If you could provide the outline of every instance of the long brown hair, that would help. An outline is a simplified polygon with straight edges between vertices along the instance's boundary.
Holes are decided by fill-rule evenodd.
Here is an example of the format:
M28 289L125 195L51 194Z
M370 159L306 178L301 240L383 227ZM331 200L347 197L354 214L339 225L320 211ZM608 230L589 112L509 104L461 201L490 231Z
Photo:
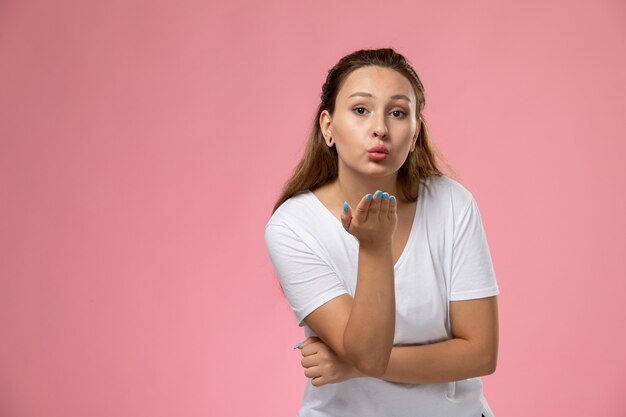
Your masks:
M303 158L295 168L291 177L285 184L280 196L274 206L272 213L289 198L297 194L315 189L336 179L338 175L338 158L336 147L328 147L325 143L319 123L321 112L326 110L333 116L337 95L344 81L352 71L365 66L378 66L392 69L397 71L408 79L413 87L418 102L416 114L417 120L421 125L414 152L410 152L405 162L398 171L399 190L407 201L417 201L421 178L443 175L438 166L437 159L443 160L448 168L455 173L430 138L427 126L422 113L425 103L424 88L416 72L404 56L389 48L368 50L362 49L345 56L329 71L325 82L322 87L321 100L312 124Z

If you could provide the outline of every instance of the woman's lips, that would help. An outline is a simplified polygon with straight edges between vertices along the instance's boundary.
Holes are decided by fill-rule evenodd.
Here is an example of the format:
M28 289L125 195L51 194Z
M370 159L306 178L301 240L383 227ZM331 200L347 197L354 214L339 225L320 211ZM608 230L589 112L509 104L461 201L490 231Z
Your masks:
M368 152L368 153L370 160L375 161L381 161L387 158L387 154L386 153L376 152Z
M369 152L388 153L390 153L389 152L386 146L382 144L377 145L373 146L367 150Z
M387 155L389 152L387 148L384 144L380 144L373 146L368 149L368 152L370 160L375 161L381 161L387 158Z

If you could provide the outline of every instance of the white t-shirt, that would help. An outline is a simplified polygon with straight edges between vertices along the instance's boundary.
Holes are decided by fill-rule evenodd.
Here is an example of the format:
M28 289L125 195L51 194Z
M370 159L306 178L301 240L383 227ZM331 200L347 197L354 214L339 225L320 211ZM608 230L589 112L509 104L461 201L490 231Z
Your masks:
M471 193L458 182L446 176L422 178L413 223L407 243L394 268L396 314L394 345L430 344L450 339L449 302L499 295L499 291L478 207ZM299 326L304 327L305 337L317 335L302 321L306 316L328 301L342 294L355 295L358 261L358 240L344 229L341 223L311 191L290 197L275 211L265 227L266 246L284 293ZM307 378L303 402L297 417L467 417L494 416L482 392L482 382L479 377L439 384L410 384L391 382L372 377L364 377L316 387Z

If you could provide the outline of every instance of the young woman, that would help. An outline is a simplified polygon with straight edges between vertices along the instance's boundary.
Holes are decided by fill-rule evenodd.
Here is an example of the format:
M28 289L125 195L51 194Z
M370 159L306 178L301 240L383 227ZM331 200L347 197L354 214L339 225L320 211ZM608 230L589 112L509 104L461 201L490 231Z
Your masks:
M494 416L482 392L481 376L495 372L498 348L497 284L479 210L471 193L457 181L443 174L437 166L435 145L431 144L422 112L425 104L423 85L407 60L392 49L358 50L342 58L329 72L304 156L284 189L265 228L265 242L281 287L307 339L299 345L308 382L298 417L439 417L467 417Z

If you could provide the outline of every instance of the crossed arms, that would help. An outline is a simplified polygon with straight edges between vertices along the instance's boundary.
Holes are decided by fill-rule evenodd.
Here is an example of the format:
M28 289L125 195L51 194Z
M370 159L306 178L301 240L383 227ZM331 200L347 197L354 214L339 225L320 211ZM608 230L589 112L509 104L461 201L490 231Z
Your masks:
M418 384L439 383L459 380L491 374L496 370L498 350L498 319L497 296L461 301L450 301L450 317L452 336L450 340L424 345L402 346L391 346L389 357L380 359L372 358L369 364L386 363L384 368L377 368L355 358L352 352L347 351L344 344L345 329L352 310L354 300L350 295L344 294L329 301L307 316L304 321L337 355L354 366L358 375L376 377L387 381ZM361 345L361 352L377 352Z

